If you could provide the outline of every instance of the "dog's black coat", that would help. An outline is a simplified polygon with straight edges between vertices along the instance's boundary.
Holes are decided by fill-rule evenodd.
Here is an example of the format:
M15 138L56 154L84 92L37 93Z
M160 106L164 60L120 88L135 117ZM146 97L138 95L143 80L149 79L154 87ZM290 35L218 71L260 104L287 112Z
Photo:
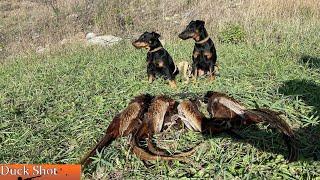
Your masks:
M195 39L195 45L194 47L192 59L193 59L192 70L193 75L196 75L196 70L200 70L204 71L205 75L209 73L210 77L214 75L214 69L216 65L217 57L215 46L211 38L209 38L208 38L208 34L204 26L205 22L203 21L198 20L194 21L191 21L184 31L183 32L179 34L179 37L184 40L191 38ZM209 39L205 40L207 38Z
M202 44L195 44L193 52L193 54L195 54L200 51L200 55L196 56L192 56L193 58L193 62L194 66L205 71L205 73L209 72L211 67L213 71L216 64L217 58L216 50L213 42L210 38L208 41ZM203 53L207 51L208 51L212 53L212 57L210 58L209 58Z
M179 72L174 63L172 58L168 52L164 49L160 41L159 40L160 35L158 33L152 32L144 32L135 42L134 40L133 45L137 48L146 48L150 50L147 54L147 71L148 77L152 77L161 76L166 80L168 80L173 81L178 73Z
M175 65L170 55L165 49L162 49L155 52L148 52L147 57L147 64L148 62L147 70L147 74L155 77L156 75L159 76L163 76L165 80L174 80L176 75L178 74L178 70ZM163 66L161 67L158 65L162 62L161 61L163 62Z

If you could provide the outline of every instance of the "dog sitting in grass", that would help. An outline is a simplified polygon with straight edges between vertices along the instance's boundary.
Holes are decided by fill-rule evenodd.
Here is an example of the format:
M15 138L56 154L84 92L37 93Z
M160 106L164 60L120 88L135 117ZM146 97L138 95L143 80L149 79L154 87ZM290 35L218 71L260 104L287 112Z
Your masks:
M206 22L199 20L195 20L197 21L191 21L187 27L179 34L179 38L183 39L184 40L189 39L191 38L195 40L195 42L192 59L193 60L192 69L192 73L195 80L198 76L206 75L209 75L210 80L214 80L217 72L216 66L217 56L216 50L213 42L209 36L204 26Z
M138 48L138 49L142 48L146 48L148 50L147 57L147 71L148 79L149 83L152 83L156 77L157 76L161 76L166 80L168 80L170 87L175 88L177 87L176 83L175 78L179 71L175 64L174 63L172 58L168 52L164 49L159 39L160 36L161 35L155 32L144 32L139 38L132 43L134 47Z

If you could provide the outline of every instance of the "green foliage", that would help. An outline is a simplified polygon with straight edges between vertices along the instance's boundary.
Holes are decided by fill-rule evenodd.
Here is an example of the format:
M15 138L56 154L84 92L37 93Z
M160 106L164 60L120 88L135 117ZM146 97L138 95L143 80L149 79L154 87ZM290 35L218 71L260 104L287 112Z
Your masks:
M237 44L245 41L246 35L245 31L243 27L244 26L242 26L238 24L228 24L223 30L219 32L218 38L220 42L224 43L228 43Z

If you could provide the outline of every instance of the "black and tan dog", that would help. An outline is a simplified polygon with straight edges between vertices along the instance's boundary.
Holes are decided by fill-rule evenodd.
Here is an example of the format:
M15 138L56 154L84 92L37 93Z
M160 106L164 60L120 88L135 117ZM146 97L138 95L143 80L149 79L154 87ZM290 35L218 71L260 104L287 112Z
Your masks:
M165 80L169 80L169 84L172 88L176 88L176 84L175 79L176 76L179 72L170 55L163 47L159 39L160 35L158 33L154 32L144 32L139 38L132 43L134 47L139 48L144 48L148 49L147 58L147 71L149 83L152 83L156 76L162 76Z
M179 38L183 39L184 40L192 38L195 40L195 44L192 57L193 61L192 68L192 73L195 79L199 76L203 75L208 74L210 78L210 80L214 80L215 78L216 65L217 57L216 50L213 42L209 37L207 32L204 26L206 22L199 20L195 20L197 21L191 21L184 31L179 34Z

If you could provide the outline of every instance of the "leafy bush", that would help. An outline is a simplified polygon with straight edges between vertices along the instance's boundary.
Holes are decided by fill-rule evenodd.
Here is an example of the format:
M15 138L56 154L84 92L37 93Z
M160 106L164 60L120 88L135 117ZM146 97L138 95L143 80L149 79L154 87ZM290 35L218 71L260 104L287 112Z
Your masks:
M220 42L224 43L228 43L237 44L245 41L245 36L246 36L245 32L244 27L238 24L228 24L223 30L219 32L219 36L218 37Z

